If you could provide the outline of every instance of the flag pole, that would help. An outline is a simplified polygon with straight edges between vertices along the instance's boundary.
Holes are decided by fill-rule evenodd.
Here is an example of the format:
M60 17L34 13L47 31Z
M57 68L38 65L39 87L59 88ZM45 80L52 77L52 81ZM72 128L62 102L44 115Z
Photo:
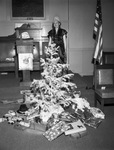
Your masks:
M94 52L92 60L93 66L94 64L93 71L93 86L92 88L96 88L94 87L95 85L95 73L96 65L102 65L102 60L103 62L102 58L103 52L103 34L102 21L102 17L101 4L101 0L97 0L96 11L94 24L93 33L93 38L95 41ZM88 87L87 87L85 88L88 89L92 89Z
M68 17L68 30L67 43L67 64L69 64L69 0L67 1L68 9L68 15L67 13ZM69 68L69 67L68 66L68 68Z

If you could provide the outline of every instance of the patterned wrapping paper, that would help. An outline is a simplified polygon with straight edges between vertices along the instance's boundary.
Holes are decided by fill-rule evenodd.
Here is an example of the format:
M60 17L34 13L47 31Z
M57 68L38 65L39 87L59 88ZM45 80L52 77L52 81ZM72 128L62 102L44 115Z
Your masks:
M98 108L92 107L91 106L90 111L95 118L104 119L105 119L105 114Z
M59 121L59 122L47 130L43 135L50 141L54 140L55 139L60 135L65 132L65 131L69 129L69 125L68 125L64 122L63 121Z
M84 124L94 128L96 128L94 129L98 128L98 127L102 121L102 119L93 117L90 118L83 121Z
M83 123L94 128L97 128L103 120L104 118L105 120L105 114L98 108L92 107L90 109L86 109L84 112L84 113L79 112L78 114L77 112L78 119L79 117L81 121L82 120Z

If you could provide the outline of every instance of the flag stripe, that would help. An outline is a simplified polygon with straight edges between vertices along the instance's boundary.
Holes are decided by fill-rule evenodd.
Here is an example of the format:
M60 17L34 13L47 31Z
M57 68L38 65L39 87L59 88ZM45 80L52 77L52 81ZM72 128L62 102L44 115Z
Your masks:
M100 64L102 63L102 59L103 47L103 33L102 22L102 18L101 5L101 1L99 0L97 0L97 4L95 18L93 32L93 38L95 41L95 47L93 57L92 61L93 60L95 60L91 62L95 64L96 62Z

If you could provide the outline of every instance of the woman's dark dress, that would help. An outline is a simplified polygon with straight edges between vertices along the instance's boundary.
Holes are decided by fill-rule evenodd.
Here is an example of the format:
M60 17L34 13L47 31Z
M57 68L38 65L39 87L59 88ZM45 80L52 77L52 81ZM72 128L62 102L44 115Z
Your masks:
M63 36L66 35L67 35L67 31L64 29L60 28L57 33L56 35L55 29L50 30L48 33L48 38L51 37L52 39L52 43L55 43L57 48L59 45L60 48L59 53L60 61L61 59L62 63L65 63L65 58L66 60L65 56L66 58L64 44L63 40Z

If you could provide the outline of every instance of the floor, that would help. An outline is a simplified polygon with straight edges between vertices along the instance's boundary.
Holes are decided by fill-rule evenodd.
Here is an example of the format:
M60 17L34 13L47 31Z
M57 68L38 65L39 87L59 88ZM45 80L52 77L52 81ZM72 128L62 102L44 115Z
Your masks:
M113 140L114 134L114 106L105 106L105 113L106 117L97 129L87 126L87 135L83 137L78 139L70 137L71 136L66 136L63 134L53 141L49 142L40 132L31 130L21 130L15 129L13 125L11 125L6 122L0 123L0 150L75 150L73 149L82 150L113 150L114 148L114 144ZM0 81L2 81L3 87L0 87L0 100L16 100L23 97L24 96L20 94L20 91L29 87L20 87L18 81L14 82L12 81L15 81L14 77L6 78L2 76L2 78L0 78ZM93 101L94 103L94 93L92 89L91 88L87 90L85 86L91 87L92 85L92 79L91 77L87 77L83 78L78 75L77 75L73 78L73 82L76 81L78 88L76 89L81 91L81 96L87 98L92 108L94 106ZM0 117L1 117L10 110L15 110L19 109L20 104L4 104L0 103ZM33 79L34 77L35 79L35 73L34 75ZM84 81L83 83L81 82Z

